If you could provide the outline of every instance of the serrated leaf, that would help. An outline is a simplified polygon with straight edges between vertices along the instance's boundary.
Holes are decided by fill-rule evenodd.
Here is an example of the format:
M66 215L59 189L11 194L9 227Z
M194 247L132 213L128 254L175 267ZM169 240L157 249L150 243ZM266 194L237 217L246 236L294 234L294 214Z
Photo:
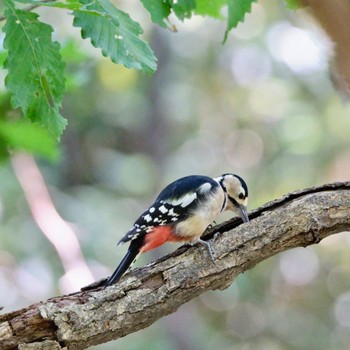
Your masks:
M183 21L185 18L189 18L192 16L192 12L195 10L196 6L196 1L194 0L179 0L175 1L172 1L173 5L172 4L172 8L175 14L179 19Z
M162 26L163 27L167 27L167 24L163 21L170 15L171 9L171 8L169 4L166 0L141 0L142 3L146 10L150 13L152 22L156 23Z
M214 18L218 18L218 19L222 18L221 12L220 12L222 8L227 2L227 0L196 0L196 6L195 13L199 15L206 16L210 16Z
M7 51L0 51L0 66L3 66L8 54Z
M57 142L52 137L47 130L41 127L37 124L30 123L29 121L23 120L15 122L10 122L0 121L0 140L4 143L0 145L3 150L9 149L20 150L44 157L51 160L57 160L59 153Z
M4 66L9 71L5 80L5 85L12 94L11 98L11 102L14 108L21 108L25 117L45 127L58 139L62 133L67 122L59 112L65 84L64 71L64 64L61 59L59 51L60 45L56 42L52 42L51 35L53 30L51 26L40 22L37 14L21 10L15 8L13 2L9 0L5 0L6 8L5 15L7 20L3 30L6 34L4 42L4 47L9 51Z
M128 14L116 8L107 0L81 0L80 2L89 10L94 10L105 15L74 12L74 20L73 25L81 28L81 33L83 38L90 38L94 47L102 49L102 54L111 58L113 62L122 64L128 68L133 68L150 72L154 72L157 67L156 58L152 50L146 42L139 38L139 35L143 33L141 26L136 22L132 20Z
M244 21L244 18L246 14L251 12L251 9L252 3L258 1L256 0L228 0L228 22L227 27L223 41L225 42L227 39L228 32L233 28L235 28L239 23Z

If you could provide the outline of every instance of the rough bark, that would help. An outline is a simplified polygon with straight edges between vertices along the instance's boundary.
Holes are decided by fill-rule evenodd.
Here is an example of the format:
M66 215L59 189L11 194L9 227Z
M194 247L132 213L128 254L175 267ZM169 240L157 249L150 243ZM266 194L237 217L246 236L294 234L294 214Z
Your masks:
M350 182L332 184L291 193L250 213L251 222L243 225L235 219L218 226L206 233L205 239L210 239L216 256L215 265L210 259L205 248L201 246L183 246L173 253L145 267L133 270L122 278L120 282L109 288L105 289L98 287L99 283L74 294L52 298L24 309L0 316L0 346L1 350L20 349L84 349L92 345L119 338L148 326L163 316L173 312L180 306L207 290L226 289L239 274L251 268L261 261L290 248L311 245L330 235L350 229Z

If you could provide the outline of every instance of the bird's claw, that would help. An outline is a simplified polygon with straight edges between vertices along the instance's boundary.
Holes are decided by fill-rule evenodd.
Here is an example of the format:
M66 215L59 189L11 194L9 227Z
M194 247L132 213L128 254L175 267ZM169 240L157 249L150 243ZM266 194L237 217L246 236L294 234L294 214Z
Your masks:
M215 262L215 255L209 242L207 241L201 240L203 239L199 239L198 242L199 243L205 246L206 247L211 259L214 264Z

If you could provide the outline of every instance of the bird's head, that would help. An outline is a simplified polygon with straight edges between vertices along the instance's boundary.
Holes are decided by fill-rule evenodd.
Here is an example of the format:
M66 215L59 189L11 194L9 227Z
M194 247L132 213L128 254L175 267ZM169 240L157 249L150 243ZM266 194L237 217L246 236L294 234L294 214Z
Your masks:
M243 179L239 176L231 173L226 173L215 179L219 182L227 197L226 206L225 210L231 210L241 217L244 222L248 222L249 218L247 213L248 193L248 189L247 185Z

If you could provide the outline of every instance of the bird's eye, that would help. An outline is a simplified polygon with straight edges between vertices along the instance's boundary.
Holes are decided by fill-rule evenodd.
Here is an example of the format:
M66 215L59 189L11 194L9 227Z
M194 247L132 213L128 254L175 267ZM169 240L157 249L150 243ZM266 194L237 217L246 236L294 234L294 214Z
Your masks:
M241 191L241 193L239 193L239 199L242 199L240 200L244 199L244 195Z

